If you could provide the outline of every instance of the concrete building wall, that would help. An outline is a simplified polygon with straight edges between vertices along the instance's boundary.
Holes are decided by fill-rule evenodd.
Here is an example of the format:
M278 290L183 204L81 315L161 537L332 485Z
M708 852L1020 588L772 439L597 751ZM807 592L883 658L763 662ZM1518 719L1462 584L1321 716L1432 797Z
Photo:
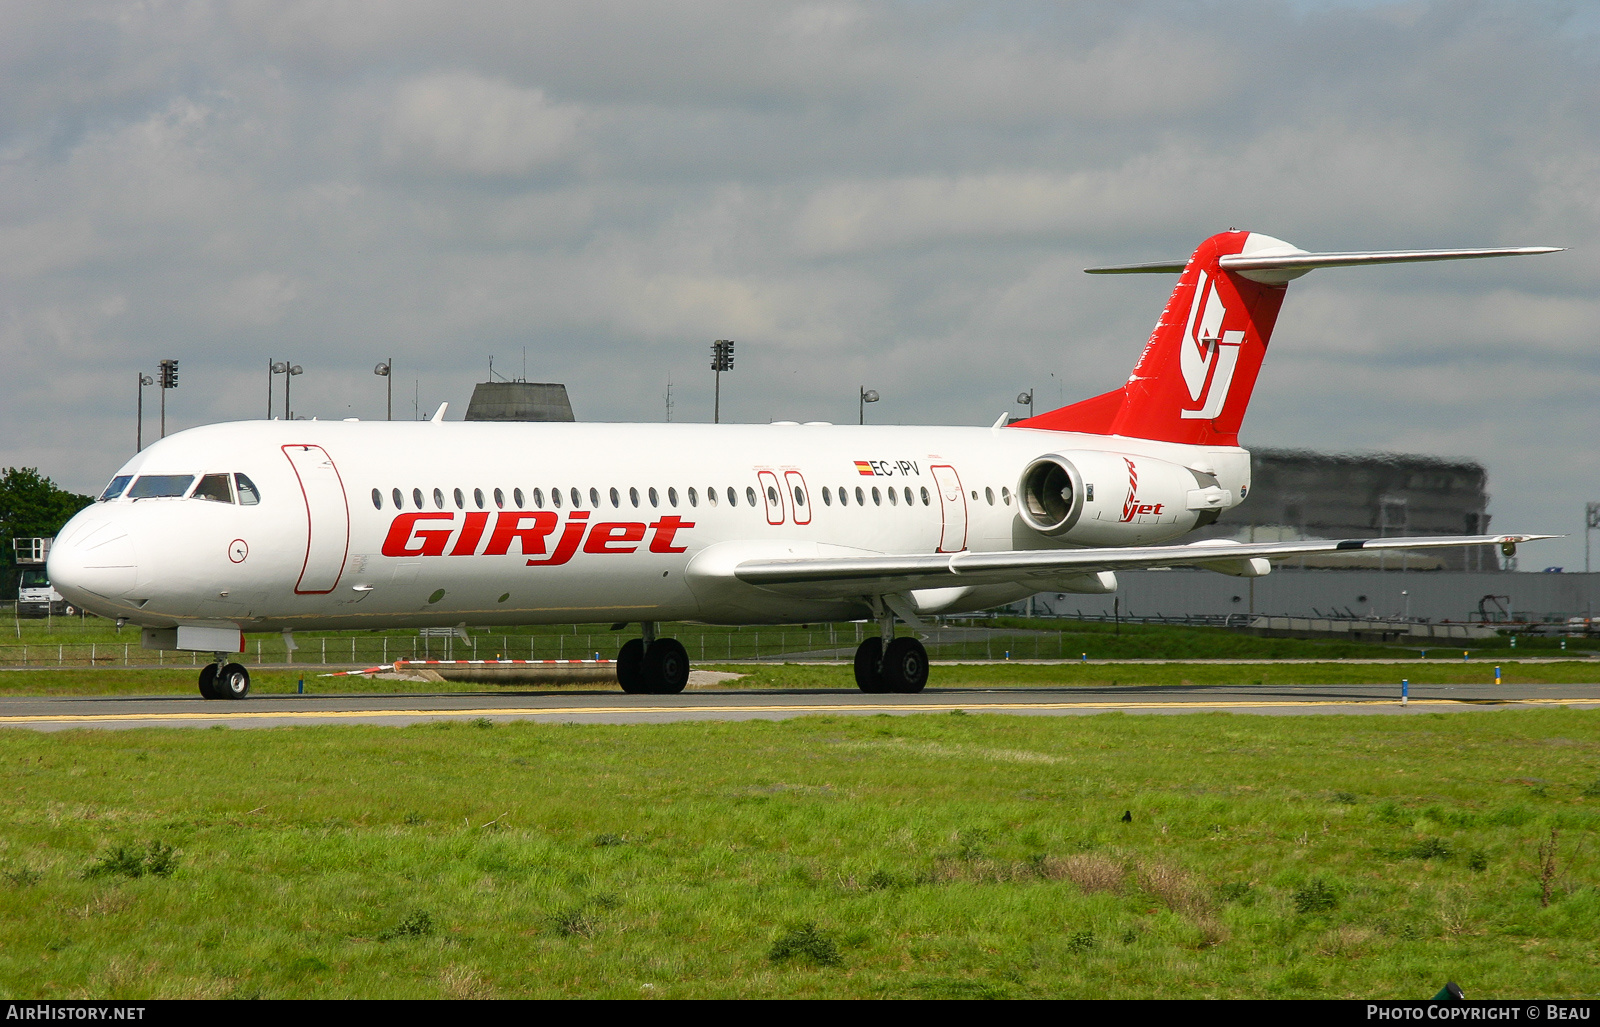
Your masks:
M1486 596L1510 597L1484 603L1484 608L1497 615L1503 606L1518 619L1537 622L1589 615L1600 596L1600 573L1436 572L1402 573L1394 571L1278 569L1264 578L1242 579L1200 570L1176 569L1118 572L1119 592L1113 596L1042 593L1034 598L1034 611L1041 615L1112 615L1115 597L1124 616L1263 614L1301 617L1324 616L1394 617L1408 615L1436 622L1478 620L1479 602Z
M575 419L564 384L517 382L479 382L475 387L464 418L470 421L506 421L571 422Z
M1262 449L1252 451L1252 489L1242 504L1223 513L1216 523L1193 536L1265 541L1305 538L1367 538L1406 535L1477 534L1489 532L1487 470L1478 462L1403 454L1360 456L1316 453L1307 451ZM1497 572L1502 567L1493 546L1415 555L1366 554L1356 559L1380 570L1396 568ZM1307 558L1302 566L1351 566L1350 557Z

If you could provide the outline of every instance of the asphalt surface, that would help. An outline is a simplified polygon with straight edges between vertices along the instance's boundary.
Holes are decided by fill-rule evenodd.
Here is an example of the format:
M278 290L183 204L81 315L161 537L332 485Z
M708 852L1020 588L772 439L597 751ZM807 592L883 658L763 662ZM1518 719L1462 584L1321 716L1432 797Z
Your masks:
M400 725L439 720L477 719L619 724L703 720L783 719L809 715L857 715L965 712L1031 715L1083 715L1118 710L1130 713L1186 713L1216 711L1277 715L1334 714L1398 715L1561 706L1600 709L1600 684L1522 685L1424 685L1411 688L1408 704L1402 705L1395 684L1374 685L1236 686L1134 686L1099 688L929 689L918 695L868 695L852 690L708 690L672 696L628 695L612 689L504 690L463 693L269 695L231 701L172 696L130 697L0 697L0 727L44 730L230 726L239 728L352 723Z

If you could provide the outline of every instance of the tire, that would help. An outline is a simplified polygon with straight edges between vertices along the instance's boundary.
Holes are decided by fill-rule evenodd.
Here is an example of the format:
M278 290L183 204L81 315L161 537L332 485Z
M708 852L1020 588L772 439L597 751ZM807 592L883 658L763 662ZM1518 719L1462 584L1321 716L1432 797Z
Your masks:
M646 651L643 663L643 676L650 694L679 694L686 688L690 669L689 657L684 647L675 638L656 639Z
M220 669L213 683L213 690L218 698L236 700L245 698L248 694L250 686L250 677L246 667L237 663L230 663Z
M863 641L856 651L854 662L855 679L858 687L863 693L882 694L890 691L880 672L883 650L883 640L875 635Z
M202 668L199 673L199 690L202 697L207 700L212 700L220 698L214 687L217 670L217 664L209 663Z
M625 693L642 694L646 692L643 676L644 643L642 639L632 639L622 645L616 658L616 671L619 683Z
M920 693L925 687L929 672L928 658L924 646L914 637L895 638L889 644L884 662L884 677L887 691L904 694Z

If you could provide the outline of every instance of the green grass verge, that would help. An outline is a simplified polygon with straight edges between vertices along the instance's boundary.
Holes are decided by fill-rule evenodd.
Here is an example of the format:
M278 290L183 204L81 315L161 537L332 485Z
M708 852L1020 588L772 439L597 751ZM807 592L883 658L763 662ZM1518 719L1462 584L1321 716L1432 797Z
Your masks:
M1199 716L1054 718L948 715L624 726L441 723L402 728L348 726L239 731L0 732L0 992L25 997L1026 997L1369 996L1425 998L1453 978L1473 997L1588 996L1599 994L1600 733L1595 713L1549 710L1380 718Z

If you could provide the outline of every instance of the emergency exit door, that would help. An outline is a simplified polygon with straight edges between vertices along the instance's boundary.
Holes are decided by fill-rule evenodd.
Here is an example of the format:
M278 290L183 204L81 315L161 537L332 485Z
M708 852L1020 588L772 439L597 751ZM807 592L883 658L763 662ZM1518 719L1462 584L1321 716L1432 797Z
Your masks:
M930 471L934 478L939 497L942 520L942 529L938 552L945 553L960 552L966 548L967 520L967 510L966 497L956 470L951 465L930 465Z

